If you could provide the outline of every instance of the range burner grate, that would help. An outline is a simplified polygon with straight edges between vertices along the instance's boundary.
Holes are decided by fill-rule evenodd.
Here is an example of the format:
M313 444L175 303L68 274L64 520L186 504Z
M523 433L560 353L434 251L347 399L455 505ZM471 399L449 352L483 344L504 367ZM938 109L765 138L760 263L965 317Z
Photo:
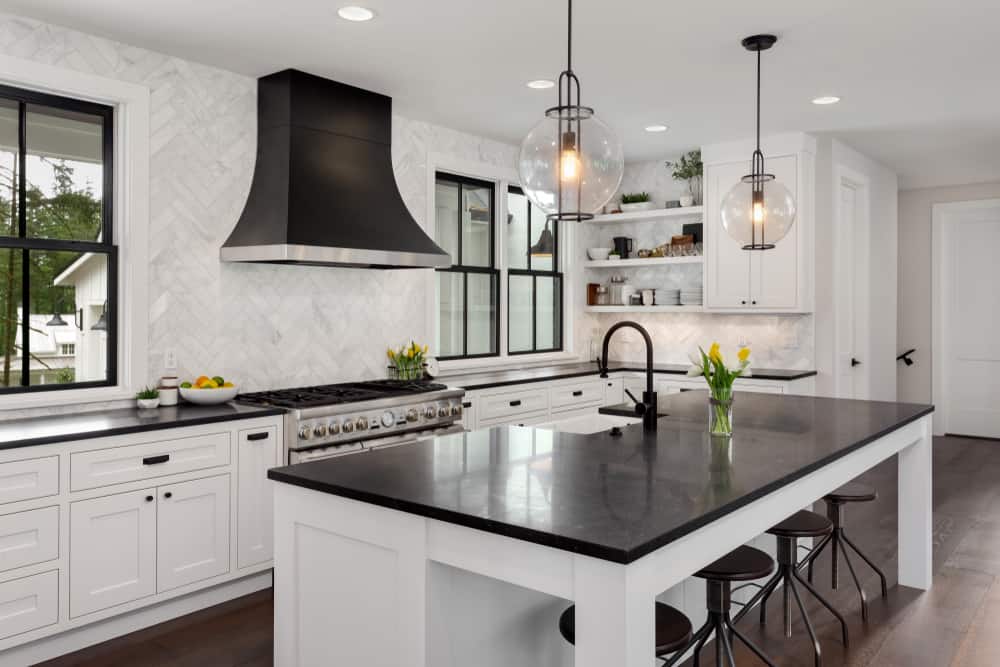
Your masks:
M323 385L240 394L237 398L239 402L252 405L281 407L293 409L352 403L405 395L422 393L447 389L445 385L421 381L395 380L376 380L364 382Z

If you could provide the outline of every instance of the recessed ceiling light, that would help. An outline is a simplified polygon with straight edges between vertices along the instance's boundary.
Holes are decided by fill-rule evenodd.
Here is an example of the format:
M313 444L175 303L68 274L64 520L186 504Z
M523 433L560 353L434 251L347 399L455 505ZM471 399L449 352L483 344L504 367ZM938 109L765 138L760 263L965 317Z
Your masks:
M838 103L840 101L840 97L834 96L820 96L812 100L812 103L816 105L829 105Z
M555 85L554 81L550 80L541 79L539 80L533 80L526 83L527 87L534 89L548 89L554 87Z
M670 128L664 124L653 124L645 127L645 131L651 133L658 133L665 132Z
M337 14L343 19L355 22L362 22L372 20L375 15L374 11L364 7L356 6L346 6L338 9Z

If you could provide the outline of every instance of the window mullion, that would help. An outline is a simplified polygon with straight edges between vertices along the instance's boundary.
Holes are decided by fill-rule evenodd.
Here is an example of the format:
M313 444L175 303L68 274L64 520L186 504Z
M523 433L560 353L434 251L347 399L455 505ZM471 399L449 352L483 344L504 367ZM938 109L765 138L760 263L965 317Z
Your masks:
M30 251L25 249L21 251L22 270L21 283L22 296L21 349L22 358L21 379L21 387L28 387L30 383L30 261ZM18 104L18 161L17 206L19 237L24 239L27 235L27 225L25 199L26 195L26 104L22 100Z

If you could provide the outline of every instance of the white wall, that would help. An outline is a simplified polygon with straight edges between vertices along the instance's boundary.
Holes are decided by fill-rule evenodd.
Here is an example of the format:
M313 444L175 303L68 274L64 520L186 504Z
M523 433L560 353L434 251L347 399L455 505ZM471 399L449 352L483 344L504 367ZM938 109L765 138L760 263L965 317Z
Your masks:
M868 218L870 222L867 244L869 275L870 288L867 303L869 330L867 358L863 360L870 374L869 397L875 400L896 400L896 379L897 221L898 180L893 171L841 142L827 137L820 137L817 142L816 243L816 343L817 394L831 396L834 392L834 256L834 196L839 196L838 165L867 178L870 185Z
M932 342L931 265L931 225L933 204L982 199L1000 198L1000 182L908 190L900 192L898 199L899 218L898 239L899 256L898 277L898 330L897 347L900 352L915 347L914 366L908 367L900 363L897 367L899 401L930 403L932 399L932 370L931 347Z

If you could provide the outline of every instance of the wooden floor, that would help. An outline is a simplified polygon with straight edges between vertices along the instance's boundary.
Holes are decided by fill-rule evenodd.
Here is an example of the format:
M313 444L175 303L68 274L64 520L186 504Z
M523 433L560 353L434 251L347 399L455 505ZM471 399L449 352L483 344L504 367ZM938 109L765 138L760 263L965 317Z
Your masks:
M861 478L880 489L878 501L848 509L849 536L883 567L891 582L887 600L879 597L877 578L855 559L855 564L871 597L871 618L867 624L861 623L859 601L845 569L839 591L830 590L828 559L821 557L817 574L819 588L848 617L851 645L846 652L839 641L839 629L830 616L815 603L806 602L822 642L824 667L985 667L1000 664L1000 442L949 437L934 439L934 587L927 593L896 587L896 459L891 459ZM91 666L167 666L258 667L272 664L271 592L261 592L45 663L46 667ZM752 613L739 626L781 666L813 665L813 654L803 626L794 613L793 638L785 639L780 628L780 595L769 606L768 625L761 627ZM748 666L760 664L753 656L737 648L737 663ZM709 649L702 664L716 664Z

